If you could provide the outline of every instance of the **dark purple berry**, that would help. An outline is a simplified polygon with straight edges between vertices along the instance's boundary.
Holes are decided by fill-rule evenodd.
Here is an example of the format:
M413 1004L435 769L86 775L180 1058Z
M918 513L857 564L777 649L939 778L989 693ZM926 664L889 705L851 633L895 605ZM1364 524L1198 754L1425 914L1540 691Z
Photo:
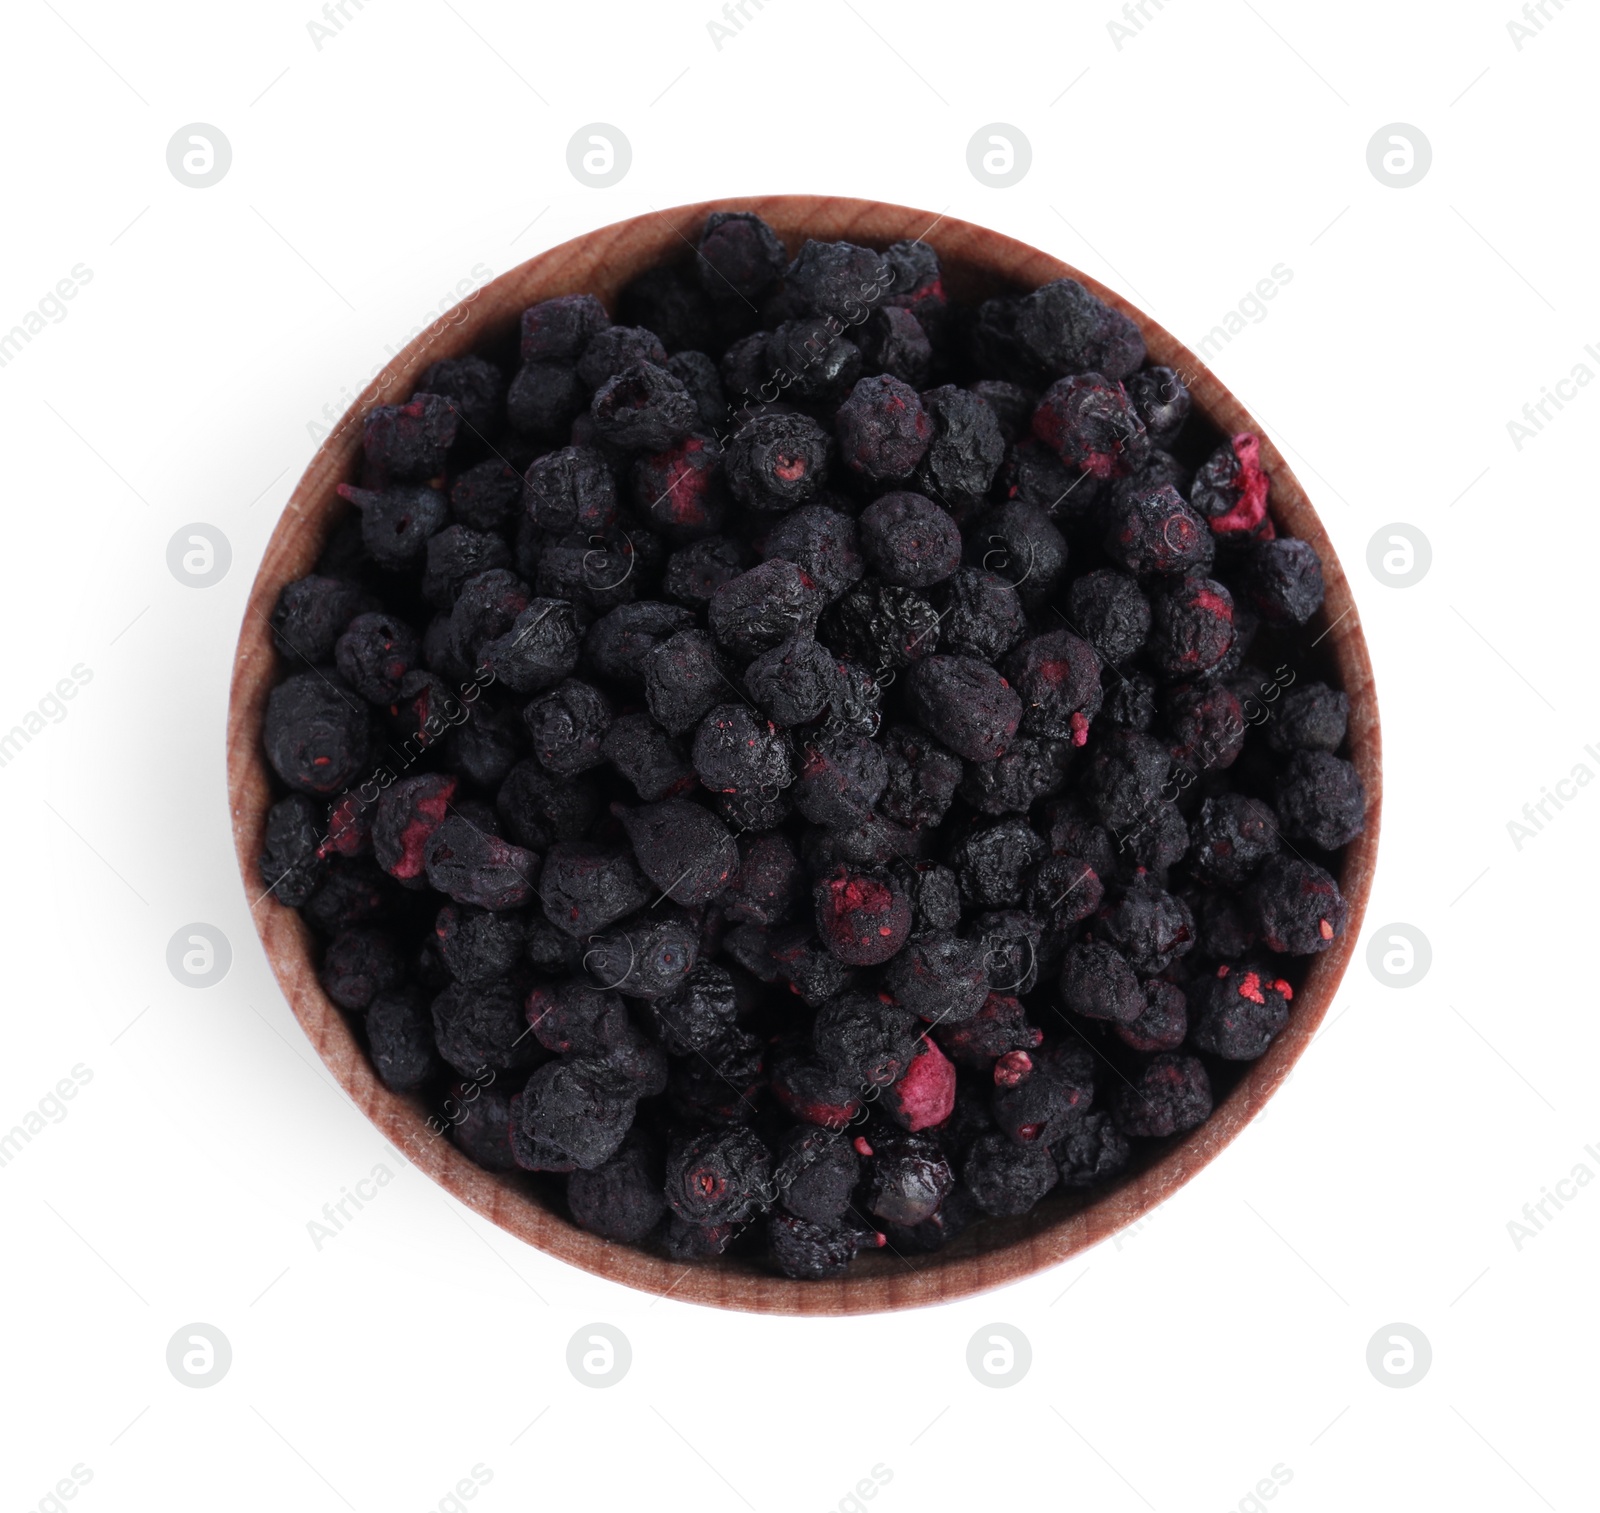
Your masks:
M1308 839L1323 850L1336 850L1356 838L1364 830L1365 796L1363 785L1352 764L1323 750L1295 751L1277 782L1276 804L1284 832L1288 837Z

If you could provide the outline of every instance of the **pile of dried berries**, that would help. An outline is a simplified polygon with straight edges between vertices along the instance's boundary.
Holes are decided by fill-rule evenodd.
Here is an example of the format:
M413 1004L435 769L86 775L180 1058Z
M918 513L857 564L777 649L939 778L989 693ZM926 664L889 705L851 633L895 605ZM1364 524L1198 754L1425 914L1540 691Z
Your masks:
M367 413L362 474L313 574L285 587L272 621L285 672L265 711L265 752L283 788L267 819L262 881L316 931L324 989L353 1019L385 1084L428 1100L433 1128L489 1170L545 1174L585 1230L686 1258L757 1250L792 1277L838 1276L863 1245L932 1251L984 1216L1020 1217L1052 1190L1102 1187L1193 1127L1287 1022L1304 963L1345 931L1337 853L1363 829L1363 786L1344 757L1348 699L1316 678L1304 630L1323 600L1317 553L1274 532L1257 437L1218 435L1196 414L1179 374L1148 363L1139 329L1070 279L966 307L949 299L931 247L805 242L795 258L756 216L711 215L692 260L644 273L610 311L585 294L546 300L523 313L519 348L434 363L409 401Z

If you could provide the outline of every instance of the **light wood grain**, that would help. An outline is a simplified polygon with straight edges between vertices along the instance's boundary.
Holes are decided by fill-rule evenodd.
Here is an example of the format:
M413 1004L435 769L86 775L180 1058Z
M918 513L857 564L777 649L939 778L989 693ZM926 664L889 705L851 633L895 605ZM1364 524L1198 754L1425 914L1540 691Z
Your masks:
M706 1305L770 1313L851 1315L938 1303L1005 1284L1059 1263L1139 1218L1193 1177L1242 1131L1289 1073L1324 1017L1359 939L1377 852L1382 786L1379 716L1370 663L1350 586L1314 509L1282 455L1262 432L1262 461L1272 476L1272 513L1281 532L1313 542L1322 558L1327 605L1314 624L1351 700L1350 747L1369 799L1366 831L1346 852L1341 883L1351 913L1343 939L1314 962L1284 1031L1201 1128L1173 1142L1155 1162L1113 1191L1088 1202L1058 1190L1025 1219L980 1224L938 1255L901 1257L881 1251L863 1256L844 1280L811 1284L783 1279L742 1258L682 1264L599 1239L573 1226L523 1175L489 1175L428 1129L423 1102L384 1089L347 1023L318 985L308 927L269 895L253 904L253 918L283 991L312 1045L360 1108L396 1147L449 1192L513 1235L575 1267L650 1292ZM283 585L309 571L344 506L334 489L357 469L362 418L372 406L404 399L427 364L507 338L525 306L560 293L593 292L612 307L619 289L644 268L681 255L712 208L753 210L765 218L795 251L806 236L882 246L923 235L943 259L950 294L959 300L1070 276L1139 322L1152 359L1183 374L1199 411L1226 433L1262 429L1199 359L1148 317L1080 271L1036 249L977 226L920 210L843 198L775 196L685 206L605 227L545 253L494 280L415 339L368 386L312 459L269 542L244 615L233 675L227 737L230 804L241 873L250 900L262 893L256 865L271 795L260 739L265 700L280 672L267 621Z

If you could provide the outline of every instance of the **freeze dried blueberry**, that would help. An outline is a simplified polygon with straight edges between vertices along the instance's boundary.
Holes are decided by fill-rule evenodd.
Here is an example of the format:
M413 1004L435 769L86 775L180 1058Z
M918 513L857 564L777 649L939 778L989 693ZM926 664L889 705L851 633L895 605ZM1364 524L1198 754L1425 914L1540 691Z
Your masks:
M480 983L510 975L522 956L527 936L525 920L518 916L447 905L439 911L434 930L434 938L445 966L453 978L462 983Z
M403 986L384 990L373 997L367 1011L365 1023L369 1053L381 1080L393 1092L410 1092L422 1086L436 1071L433 1026L423 993L415 986Z
M1096 742L1086 761L1080 786L1084 796L1093 804L1104 824L1116 831L1129 830L1147 820L1161 802L1171 764L1170 753L1158 740L1138 732L1115 728Z
M863 1236L851 1226L842 1224L816 1224L792 1214L777 1212L769 1216L767 1222L768 1241L773 1262L785 1276L799 1280L819 1281L843 1276L859 1250ZM876 1243L883 1243L880 1235Z
M555 841L575 839L587 831L599 809L598 795L588 780L558 782L530 758L519 762L504 779L496 799L496 808L512 840L527 849L546 851Z
M923 588L947 579L960 567L962 547L960 530L952 516L921 494L904 491L882 495L863 511L859 523L862 551L883 581L904 587Z
M582 639L572 605L562 599L532 598L502 634L480 644L480 666L518 694L532 693L562 682L578 664Z
M520 326L520 355L523 360L576 360L594 335L611 324L605 308L595 296L587 294L568 294L540 302L523 311Z
M846 828L866 822L888 779L887 763L880 746L865 736L825 734L805 745L794 789L795 804L811 823L836 828Z
M456 778L442 774L425 774L398 780L379 797L373 824L373 844L377 862L392 876L404 881L419 878L425 870L424 853L427 842L447 817L458 786Z
M321 837L317 806L303 794L291 794L272 805L268 812L264 829L263 849L258 862L258 873L263 884L286 907L301 908L310 900L326 873L326 861L320 849Z
M1343 934L1349 908L1332 876L1316 864L1275 855L1266 862L1246 893L1246 902L1263 943L1268 949L1290 955L1314 954L1327 949Z
M511 1072L531 1066L540 1053L539 1045L530 1032L522 1004L522 995L510 980L501 980L487 983L453 984L433 1000L432 1015L437 1046L443 1059L465 1078L482 1075L484 1071Z
M1145 647L1156 667L1167 678L1193 678L1214 671L1227 653L1234 639L1234 607L1231 593L1216 580L1184 576L1164 584L1151 598L1151 632Z
M671 799L617 812L644 876L676 903L691 907L715 897L727 884L739 865L738 847L722 822L700 805L684 799Z
M768 335L760 356L768 376L756 392L762 400L770 402L791 387L798 398L826 408L838 404L861 375L864 362L859 348L824 319L810 317L780 322Z
M693 614L681 606L644 600L615 607L591 625L584 636L583 653L586 663L600 678L642 686L644 661L654 648L678 632L692 627L695 622Z
M711 439L693 434L667 450L636 460L632 475L633 497L644 518L673 541L689 541L710 535L720 527L726 511L721 451Z
M1089 518L1108 490L1108 482L1064 463L1054 451L1028 434L1008 448L995 489L1009 502L1036 508L1052 519L1073 526ZM1118 486L1131 480L1120 480Z
M1349 696L1320 682L1314 682L1285 693L1265 724L1266 740L1273 750L1283 753L1298 750L1336 752L1345 739L1349 713Z
M574 421L585 409L589 397L570 362L527 361L514 374L506 396L507 419L513 428L532 437L554 439L566 436Z
M1072 628L1089 641L1107 663L1120 664L1135 654L1144 643L1151 627L1151 606L1133 578L1112 569L1099 569L1075 579L1068 590L1068 616Z
M696 725L705 714L725 696L729 686L721 670L714 644L705 632L693 629L680 631L655 647L642 661L647 702L652 716L672 735L683 734Z
M783 244L771 227L752 212L718 212L709 215L698 242L695 270L701 287L713 301L757 302L782 276L788 259Z
M512 1102L512 1146L518 1165L532 1170L591 1170L605 1163L621 1146L634 1120L635 1100L615 1092L602 1066L580 1058L556 1060L536 1069L523 1091Z
M632 1135L615 1155L591 1170L575 1170L567 1179L568 1204L575 1222L582 1228L605 1239L634 1244L645 1239L657 1225L665 1208L659 1162L649 1142Z
M1325 751L1296 751L1277 781L1276 804L1286 836L1308 839L1324 850L1336 850L1356 838L1364 829L1365 794L1361 781L1352 764Z
M858 1092L846 1084L833 1069L814 1056L792 1056L779 1062L772 1074L772 1091L781 1107L795 1119L807 1125L836 1130L844 1129L860 1112L862 1105Z
M1026 616L1020 599L1009 581L983 569L962 566L946 581L944 618L941 627L941 644L947 652L993 663L1020 640L1026 629Z
M1202 771L1230 767L1243 751L1247 729L1239 701L1230 688L1218 683L1181 684L1167 692L1164 713L1167 727L1173 739L1173 755L1187 767Z
M915 720L963 759L976 762L991 761L1003 754L1015 735L1023 713L1022 700L995 669L970 657L932 656L914 664L908 679L908 707Z
M965 940L944 931L914 938L888 965L883 981L884 987L902 1007L930 1023L956 1023L972 1018L984 1005L990 992L984 944Z
M979 1136L966 1155L961 1169L962 1180L983 1212L998 1217L1018 1217L1028 1212L1058 1181L1058 1171L1050 1152L1039 1143L1020 1147L999 1132Z
M678 742L666 734L649 715L639 712L619 717L609 728L601 744L602 755L633 787L641 800L652 802L687 792L695 786L697 779Z
M748 560L745 550L740 543L723 536L713 536L690 544L671 553L667 559L662 581L662 592L669 599L696 609L703 609L719 586L745 570Z
M599 389L606 381L641 361L664 369L668 360L666 350L654 332L638 327L612 325L594 335L585 346L577 362L577 373L581 382L591 390Z
M818 633L825 643L864 666L882 671L909 665L936 652L939 644L940 615L927 598L913 589L900 587L871 578L853 586L826 609Z
M582 960L583 968L598 987L633 998L650 1000L667 996L681 987L698 959L698 930L685 918L666 913L660 918L648 916L592 937Z
M431 393L417 393L405 404L376 406L367 412L363 421L363 449L368 464L386 477L397 479L427 479L442 473L449 447L455 439L460 420L454 407L446 397Z
M1036 800L1058 792L1066 781L1072 749L1068 743L1029 735L1018 735L1003 756L989 763L968 763L958 792L967 803L983 814L1026 813Z
M1144 994L1132 967L1113 946L1099 942L1070 946L1066 953L1061 978L1061 996L1065 1007L1084 1017L1130 1023L1139 1018L1146 1006Z
M790 637L756 658L745 670L743 681L749 695L776 724L787 727L808 724L820 717L829 706L839 681L838 661L808 633Z
M1244 538L1253 535L1271 534L1271 525L1267 518L1270 478L1260 462L1260 438L1246 431L1219 446L1196 474L1190 495L1194 508L1207 519L1213 532L1222 537Z
M1191 896L1191 906L1196 919L1197 949L1201 956L1213 961L1235 961L1256 948L1258 937L1252 914L1244 900L1230 894L1196 889Z
M1092 1111L1077 1120L1051 1148L1063 1187L1089 1187L1118 1174L1127 1164L1132 1152L1128 1140L1117 1128L1110 1115L1102 1111Z
M1208 1119L1212 1109L1211 1085L1203 1064L1193 1056L1166 1053L1153 1057L1136 1082L1119 1088L1113 1114L1118 1127L1127 1135L1159 1138L1193 1129Z
M286 584L280 592L271 617L274 645L280 656L315 667L333 660L338 639L369 602L360 585L334 577L312 574Z
M797 565L813 582L826 600L835 599L864 575L866 568L859 549L856 521L818 501L791 511L767 534L761 549L765 558L782 558Z
M1163 798L1131 825L1116 834L1116 849L1113 871L1118 880L1128 883L1141 872L1148 872L1157 883L1164 883L1167 871L1186 855L1190 842L1188 827L1175 802Z
M526 1021L537 1041L550 1052L600 1059L638 1039L619 995L599 989L578 979L564 982L536 985L528 995L523 1008Z
M387 932L367 925L344 930L331 942L324 953L319 979L325 992L340 1007L356 1012L365 1011L377 995L398 986L403 979L404 967L398 950Z
M813 313L847 322L859 321L864 311L879 302L894 282L895 273L879 252L843 241L825 242L807 239L786 271L786 285L799 296Z
M957 1087L956 1069L924 1031L905 1071L882 1095L881 1104L883 1114L902 1129L913 1132L940 1127L949 1119L954 1106Z
M1094 1094L1093 1055L1085 1046L1072 1045L1030 1055L1028 1068L1019 1078L997 1080L990 1107L998 1130L1016 1145L1044 1148L1060 1139L1089 1107Z
M1106 505L1102 546L1114 562L1136 576L1154 573L1178 574L1202 572L1209 568L1214 556L1214 538L1203 520L1170 484L1135 489Z
M775 557L722 585L713 594L707 609L708 626L717 645L743 664L794 635L814 628L822 603L816 585L797 565Z
M525 471L523 501L527 518L540 530L556 534L577 530L587 534L607 531L616 521L618 512L616 481L604 456L594 448L570 446L547 454L533 461Z
M423 853L429 884L458 902L496 911L519 908L528 901L533 891L532 873L539 861L535 854L489 834L464 817L450 816L434 828L424 845Z
M801 504L821 486L832 449L832 437L815 421L803 414L769 413L752 417L742 424L728 443L725 468L729 490L738 501L758 511L780 512Z
M326 796L344 789L367 765L371 743L371 722L366 704L334 677L313 670L292 675L273 688L267 699L263 728L263 745L272 768L288 787L307 793Z
M444 526L448 517L448 499L442 491L423 485L402 485L382 490L365 489L339 483L336 492L361 510L363 544L375 563L384 568L394 570L410 567L423 556L428 539Z
M511 567L511 551L501 535L471 529L462 525L451 525L430 538L426 546L425 565L421 586L424 599L438 608L448 610L454 603L466 581L482 572Z
M1116 1023L1113 1027L1118 1038L1133 1050L1144 1052L1172 1051L1181 1046L1188 1033L1188 1001L1184 990L1174 983L1157 978L1144 983L1146 1006L1139 1018L1129 1023Z
M970 522L965 535L967 563L997 575L1012 585L1026 607L1033 608L1044 603L1062 576L1067 562L1067 542L1043 509L1016 499L984 511Z
M659 452L690 432L697 419L695 404L684 384L664 368L648 361L637 361L606 380L594 395L589 411L597 438L607 444L630 450Z
M871 373L887 375L915 389L926 383L933 356L933 348L923 325L910 310L896 307L880 307L874 311L857 330L857 343L861 349L865 366Z
M1023 901L1027 870L1044 855L1045 843L1021 816L1009 816L972 826L954 845L948 859L958 876L963 897L972 905L981 909L1015 908Z
M435 361L424 371L418 386L420 391L446 399L455 411L464 433L481 439L485 433L495 430L501 418L505 379L499 367L477 355Z
M1202 882L1238 887L1248 882L1265 860L1277 852L1279 845L1278 820L1272 808L1263 801L1238 793L1226 793L1204 800L1194 827L1190 867Z
M949 509L959 511L976 507L987 493L1005 457L1005 443L996 414L978 393L948 384L922 393L921 404L932 425L932 438L915 474L917 486Z
M1115 677L1104 690L1104 698L1099 718L1102 724L1147 734L1155 723L1157 711L1157 685L1148 675L1135 670Z
M1176 438L1191 408L1191 395L1179 375L1170 367L1152 366L1127 376L1123 382L1154 447L1166 447ZM1209 513L1196 501L1202 513Z
M1018 301L1015 319L1016 340L1044 373L1069 374L1101 371L1118 378L1131 374L1143 362L1146 348L1133 320L1106 305L1075 280L1063 278L1047 283Z
M709 435L720 436L728 423L729 414L716 363L704 352L690 349L674 351L667 364L668 371L682 382L695 402L699 419L696 429ZM675 344L667 333L663 333L667 345L671 350Z
M1050 930L1060 935L1094 914L1104 897L1104 885L1096 869L1087 860L1068 854L1048 856L1034 864L1027 877L1024 898L1028 910Z
M1142 421L1122 385L1094 371L1061 378L1045 391L1031 421L1034 436L1053 450L1069 466L1101 480L1124 475L1136 468L1149 450L1149 440Z
M1193 1035L1195 1047L1226 1060L1251 1061L1263 1054L1287 1021L1294 988L1270 967L1257 962L1236 966L1222 965L1201 989L1198 1002L1199 1016Z
M1029 431L1032 413L1037 404L1037 395L1018 384L1002 379L983 378L975 381L969 386L970 392L983 401L993 413L1007 447ZM928 397L924 395L924 404L928 404Z
M1256 543L1245 560L1240 575L1241 596L1272 626L1304 625L1323 604L1324 584L1320 561L1309 541L1281 538Z
M944 1023L934 1030L935 1039L957 1064L987 1070L995 1059L1013 1050L1033 1050L1043 1042L1043 1032L1027 1022L1025 1008L1015 996L991 992L979 1014L958 1024Z
M765 1207L772 1174L772 1155L763 1142L748 1128L738 1127L706 1133L674 1145L667 1157L665 1191L667 1204L680 1219L697 1224L736 1222Z
M905 944L911 928L911 900L895 881L842 870L817 882L812 893L818 932L829 952L849 966L874 966L889 960Z
M815 1050L820 1059L849 1087L886 1087L904 1075L917 1048L920 1028L916 1016L880 995L846 993L823 1004L817 1012L812 1031Z
M835 415L834 426L843 464L855 473L873 482L907 479L926 453L933 434L933 423L924 410L915 388L887 373L860 379Z
M867 1211L888 1223L913 1226L930 1217L955 1185L954 1174L936 1139L926 1133L912 1133L881 1127L872 1131L864 1187Z
M991 995L1029 994L1037 984L1041 968L1053 970L1060 965L1060 943L1046 935L1046 922L1042 917L1020 910L997 910L979 914L969 924L969 935L983 950Z
M1156 886L1147 878L1139 878L1125 888L1118 902L1100 912L1096 920L1097 935L1114 947L1135 973L1145 977L1158 974L1194 947L1194 921L1184 901Z
M512 1115L511 1098L499 1089L485 1086L476 1080L469 1084L455 1083L443 1112L450 1123L449 1134L454 1144L478 1165L491 1172L513 1171L518 1165L513 1150L511 1133Z
M734 982L726 968L711 962L702 962L694 967L685 980L671 993L648 1000L647 1007L652 1021L666 1049L674 1055L692 1055L711 1045L733 1026L738 1012L738 997Z
M460 665L470 668L478 665L481 652L488 643L508 632L528 607L530 596L526 585L512 570L492 569L465 580L449 614L449 645Z
M813 1224L828 1225L847 1214L860 1169L859 1159L850 1141L838 1132L815 1127L795 1126L785 1131L778 1144L772 1183L782 1206L792 1214Z
M370 924L382 918L392 901L389 880L369 862L341 863L337 860L304 907L305 919L323 936L331 937L356 926Z
M913 933L921 935L928 932L953 930L959 922L961 907L958 881L951 869L935 862L918 862L909 870L908 880L913 910Z
M525 707L524 719L537 759L554 777L569 778L599 765L605 760L601 745L613 717L609 702L596 687L569 677Z
M1002 666L1022 705L1021 728L1030 735L1046 737L1080 747L1087 742L1090 723L1101 706L1100 660L1093 646L1070 631L1056 631L1027 640L1012 651Z
M493 458L467 469L455 478L450 491L451 515L462 524L478 531L495 531L507 524L520 504L523 486L521 476L501 459Z
M715 705L696 729L690 759L704 787L734 808L760 800L772 803L794 780L792 748L787 737L772 722L760 719L745 703Z
M779 831L741 836L738 843L739 857L737 871L718 901L726 917L731 922L770 925L783 917L803 893L805 882L804 873L790 841Z
M628 851L597 843L560 841L550 847L539 880L538 894L548 921L574 937L583 939L648 903L650 896L645 879Z

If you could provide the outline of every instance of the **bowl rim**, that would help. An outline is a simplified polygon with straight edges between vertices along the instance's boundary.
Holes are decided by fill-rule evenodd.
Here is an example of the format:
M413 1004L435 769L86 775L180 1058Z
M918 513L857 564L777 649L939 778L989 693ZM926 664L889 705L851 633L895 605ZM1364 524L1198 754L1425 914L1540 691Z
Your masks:
M1139 1219L1193 1178L1242 1133L1292 1070L1322 1022L1357 946L1373 878L1382 816L1381 732L1371 664L1348 580L1306 492L1269 436L1199 357L1129 301L1060 259L981 225L909 207L839 196L736 196L669 208L596 228L538 254L476 290L420 333L372 378L315 451L267 543L246 604L231 677L227 726L228 795L237 856L256 931L293 1014L338 1083L391 1144L444 1189L511 1235L572 1266L647 1293L725 1309L784 1315L857 1315L946 1302L999 1287L1054 1266ZM334 493L360 450L360 421L372 407L406 397L429 362L470 352L530 303L564 293L601 291L609 306L626 280L691 245L684 232L714 210L752 211L771 223L792 251L805 236L883 247L896 240L925 240L951 269L1027 287L1069 277L1138 323L1152 360L1180 372L1196 409L1228 436L1249 429L1261 437L1261 460L1272 477L1271 515L1282 532L1312 542L1321 557L1326 594L1318 619L1350 704L1349 752L1368 793L1366 829L1345 851L1339 882L1349 910L1345 932L1333 948L1313 958L1285 1028L1199 1128L1179 1137L1127 1182L1048 1222L987 1221L988 1247L961 1246L888 1264L882 1255L864 1256L843 1279L808 1283L770 1274L745 1257L679 1262L584 1232L524 1185L526 1173L488 1173L429 1128L423 1099L384 1088L345 1018L322 991L311 956L312 934L300 915L262 891L257 869L271 784L260 737L266 697L279 672L269 619L282 585L310 571L331 523L345 507Z

